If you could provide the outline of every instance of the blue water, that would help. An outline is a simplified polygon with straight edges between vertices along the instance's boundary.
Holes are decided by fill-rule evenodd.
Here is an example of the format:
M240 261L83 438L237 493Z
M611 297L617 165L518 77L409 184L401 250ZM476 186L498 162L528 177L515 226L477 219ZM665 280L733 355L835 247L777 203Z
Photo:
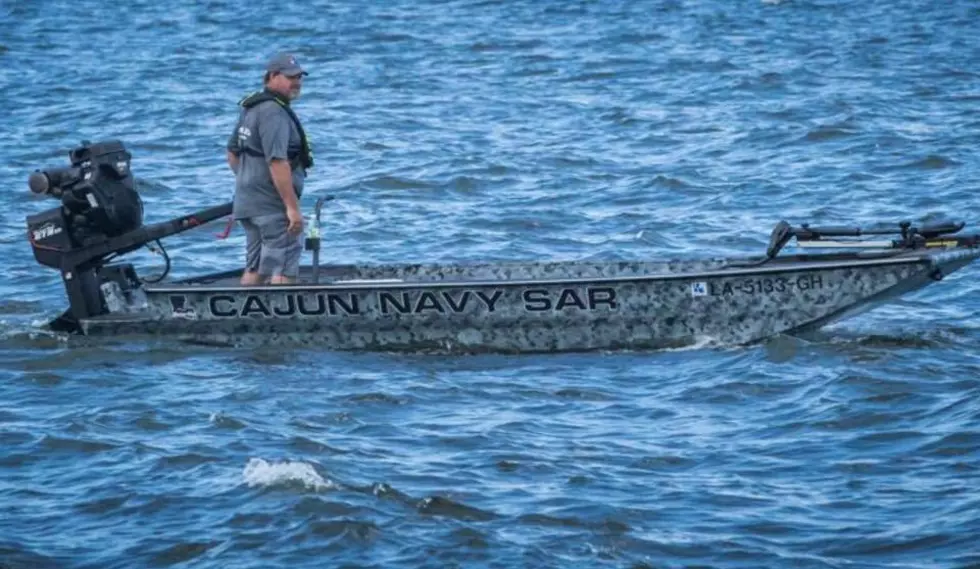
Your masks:
M319 195L335 195L323 219L328 262L689 257L761 252L776 221L848 224L978 218L980 130L980 7L975 1L825 0L327 2L254 5L218 0L195 3L0 2L0 86L5 97L0 144L0 254L8 266L0 288L0 562L4 568L271 567L963 568L980 566L980 287L973 266L899 302L833 327L812 339L781 338L750 348L520 357L341 354L298 349L249 351L133 342L100 349L69 346L40 327L64 307L59 275L36 265L24 236L24 217L55 203L29 194L25 179L36 168L66 165L67 151L83 139L120 138L131 150L150 222L228 201L233 181L222 156L239 97L260 85L263 61L278 48L294 50L311 73L296 107L315 145L317 164L307 182L304 209ZM169 240L175 278L241 264L244 234L217 241L220 223ZM148 275L162 269L160 257L142 253L132 257Z

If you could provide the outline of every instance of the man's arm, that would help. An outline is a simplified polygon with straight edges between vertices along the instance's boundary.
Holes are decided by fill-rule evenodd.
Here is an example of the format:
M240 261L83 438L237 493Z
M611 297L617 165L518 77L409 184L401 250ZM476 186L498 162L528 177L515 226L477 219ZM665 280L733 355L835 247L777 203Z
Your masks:
M284 110L274 105L266 104L265 113L261 122L259 134L263 152L268 162L272 181L285 206L291 232L298 233L302 231L303 220L299 209L298 202L292 180L292 171L288 158L288 145L290 137L292 121Z
M284 158L278 158L270 160L269 165L271 177L278 193L286 206L287 212L291 209L298 211L298 203L292 181L292 173L290 164L288 160Z
M228 164L232 171L237 174L240 162L239 158L236 154L229 150L225 152Z
M288 160L284 158L271 159L269 165L271 177L278 193L282 199L286 208L286 212L288 221L288 231L294 235L302 232L303 228L303 220L302 215L299 209L298 202L292 181L291 167Z
M245 112L241 112L232 132L227 141L226 146L226 159L229 166L233 172L237 174L239 169L240 161L238 156L242 150L240 146L239 131Z

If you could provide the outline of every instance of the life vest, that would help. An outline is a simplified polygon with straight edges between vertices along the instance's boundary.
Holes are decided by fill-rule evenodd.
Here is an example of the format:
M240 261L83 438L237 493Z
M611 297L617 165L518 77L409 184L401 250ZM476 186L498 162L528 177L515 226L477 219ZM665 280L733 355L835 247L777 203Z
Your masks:
M280 105L287 113L297 128L301 141L301 149L299 153L291 153L287 156L290 162L298 161L304 170L312 168L314 162L312 151L304 130L297 116L291 108L289 102L267 89L252 93L239 101L239 105L247 110L263 102L270 101L274 101ZM256 152L245 150L251 154Z

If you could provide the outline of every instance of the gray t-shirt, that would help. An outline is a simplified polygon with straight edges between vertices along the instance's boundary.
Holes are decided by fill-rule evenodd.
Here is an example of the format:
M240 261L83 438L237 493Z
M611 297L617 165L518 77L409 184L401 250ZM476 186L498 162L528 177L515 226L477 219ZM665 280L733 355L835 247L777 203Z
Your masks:
M276 213L285 213L285 205L274 185L268 165L272 159L287 159L301 150L302 143L299 131L287 112L276 101L265 101L249 109L243 109L235 128L228 140L227 149L238 156L239 160L233 204L233 217L237 219ZM297 160L291 160L292 182L298 198L302 195L305 172Z

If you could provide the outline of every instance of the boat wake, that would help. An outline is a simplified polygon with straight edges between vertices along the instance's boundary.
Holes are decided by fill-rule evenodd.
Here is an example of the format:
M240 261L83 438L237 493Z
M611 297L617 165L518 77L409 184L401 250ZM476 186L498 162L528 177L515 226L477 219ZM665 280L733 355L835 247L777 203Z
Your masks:
M21 350L62 348L68 346L68 339L66 335L53 332L43 328L46 322L36 321L24 322L12 319L1 319L0 324L0 349L7 350Z
M852 347L857 348L903 348L928 350L933 349L943 349L976 344L980 334L980 329L963 326L948 326L935 325L921 329L904 327L900 330L890 331L879 326L875 331L861 328L850 328L843 325L834 327L814 331L792 339L809 345L842 348Z

